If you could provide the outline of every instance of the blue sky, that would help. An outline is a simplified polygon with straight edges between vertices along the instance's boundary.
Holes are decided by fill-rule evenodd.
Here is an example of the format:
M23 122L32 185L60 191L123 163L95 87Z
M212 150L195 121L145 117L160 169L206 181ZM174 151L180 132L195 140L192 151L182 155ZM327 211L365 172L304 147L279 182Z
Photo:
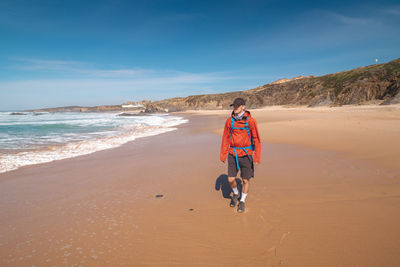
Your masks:
M400 57L400 5L398 1L237 1L151 1L35 1L1 0L0 8L0 110L12 110L73 105L93 105L114 104L145 99L156 100L171 97L225 92L250 89L283 78L289 78L301 75L321 75L373 64L376 58L382 63Z

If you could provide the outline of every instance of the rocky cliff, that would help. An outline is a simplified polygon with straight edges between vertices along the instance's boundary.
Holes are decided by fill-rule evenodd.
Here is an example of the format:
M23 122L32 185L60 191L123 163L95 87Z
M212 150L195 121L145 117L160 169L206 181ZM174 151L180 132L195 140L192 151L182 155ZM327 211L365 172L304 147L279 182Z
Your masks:
M153 102L144 100L139 102L126 102L129 104L134 104L142 107L135 110L148 113L159 112L166 112L179 111L191 109L228 109L234 98L241 97L245 99L248 108L255 108L273 105L306 105L310 107L317 106L339 106L349 104L366 104L370 103L389 104L400 103L400 58L387 63L371 65L337 73L317 77L311 76L304 77L300 76L290 79L282 79L250 90L218 94L198 95L172 98ZM83 107L76 106L35 110L33 111L47 111L51 112L60 111L98 112L107 111L128 111L133 109L125 108L121 105L115 105L111 106Z
M269 84L245 91L241 91L221 94L198 95L181 98L173 98L155 102L151 102L158 107L172 111L191 109L228 109L234 98L241 97L245 99L248 107L251 108L274 105L298 105L319 106L323 105L328 106L339 106L349 104L366 104L370 103L389 104L400 103L400 58L387 63L357 68L352 70L316 77L311 76L305 77L300 76L292 79L282 79Z

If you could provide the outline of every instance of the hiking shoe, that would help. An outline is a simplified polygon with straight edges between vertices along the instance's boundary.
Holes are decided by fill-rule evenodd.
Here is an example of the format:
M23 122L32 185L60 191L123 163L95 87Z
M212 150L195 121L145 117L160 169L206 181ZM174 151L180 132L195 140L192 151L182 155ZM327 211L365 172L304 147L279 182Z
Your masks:
M231 197L230 207L235 207L237 203L239 198L239 194L234 194L232 198Z
M240 200L237 210L240 214L241 213L245 211L245 203L241 201Z

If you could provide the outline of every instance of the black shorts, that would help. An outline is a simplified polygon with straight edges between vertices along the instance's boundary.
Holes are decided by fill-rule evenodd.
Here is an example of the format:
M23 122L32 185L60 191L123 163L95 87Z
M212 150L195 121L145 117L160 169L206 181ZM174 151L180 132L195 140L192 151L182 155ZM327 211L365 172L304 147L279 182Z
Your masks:
M242 157L238 157L239 165L239 167L241 171L241 178L245 179L249 179L254 177L254 168L252 156L247 156L247 155ZM228 177L236 177L238 171L235 156L231 154L228 154Z

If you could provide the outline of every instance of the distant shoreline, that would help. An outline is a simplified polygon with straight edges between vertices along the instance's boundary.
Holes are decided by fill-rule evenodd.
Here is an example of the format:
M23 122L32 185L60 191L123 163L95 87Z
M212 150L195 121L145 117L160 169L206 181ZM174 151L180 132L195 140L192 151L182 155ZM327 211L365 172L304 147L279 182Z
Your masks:
M305 105L272 105L255 108L250 109L269 110L281 110L285 109L292 110L312 109L317 110L321 110L325 109L327 110L344 109L371 108L382 108L391 107L395 108L400 107L400 104L398 103L386 105L382 105L374 103L369 104L352 104L337 106L312 106L312 107ZM104 110L92 110L84 111L70 110L66 110L64 106L59 108L53 108L35 109L23 110L1 111L0 112L47 112L51 113L60 112L74 112L79 113L84 112L91 113L119 113L124 112L129 113L131 112L145 115L151 113L139 112L142 110L126 109ZM166 113L195 112L209 112L228 111L232 108L226 108L224 109L193 109L181 110L177 111L165 112ZM92 107L84 107L87 108L97 108L103 106L94 106Z

